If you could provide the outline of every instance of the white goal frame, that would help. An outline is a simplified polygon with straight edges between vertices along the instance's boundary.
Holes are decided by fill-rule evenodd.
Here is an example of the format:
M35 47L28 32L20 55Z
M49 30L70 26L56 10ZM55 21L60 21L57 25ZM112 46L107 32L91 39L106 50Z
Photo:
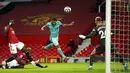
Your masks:
M111 73L111 63L110 65L111 61L111 50L110 52L111 47L110 42L111 44L111 0L106 0L106 12L105 16L106 24L106 35L105 33L106 37L105 41L106 39L105 43L106 41L105 46L106 50L105 51L105 57L106 55L105 59L106 65L105 64L106 69L105 67L105 73Z

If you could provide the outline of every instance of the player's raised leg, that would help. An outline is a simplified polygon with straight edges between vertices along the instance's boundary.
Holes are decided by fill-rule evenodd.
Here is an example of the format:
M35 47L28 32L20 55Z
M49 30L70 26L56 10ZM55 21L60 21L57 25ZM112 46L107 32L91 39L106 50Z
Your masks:
M57 47L58 52L61 56L65 63L66 62L69 60L69 57L66 57L61 49L59 45L55 46Z
M61 49L61 48L58 42L58 38L51 38L51 39L53 43L57 48L58 52L61 56L65 63L66 62L68 61L66 60L70 59L66 57Z
M54 46L53 43L48 44L47 46L43 46L43 49L46 50Z

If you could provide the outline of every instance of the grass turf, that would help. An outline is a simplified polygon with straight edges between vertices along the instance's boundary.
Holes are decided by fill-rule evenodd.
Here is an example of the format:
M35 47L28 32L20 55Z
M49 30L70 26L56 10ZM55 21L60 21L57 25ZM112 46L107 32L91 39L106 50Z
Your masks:
M25 68L23 69L6 69L4 70L0 69L0 73L105 73L105 63L99 62L94 64L94 69L92 70L87 70L85 69L89 66L88 63L60 63L46 64L42 64L43 66L48 65L48 68L41 68L35 67L30 64L25 66ZM123 70L123 68L119 70L117 69L118 70L114 70L114 66L112 67L114 71L111 73L130 73L130 68L127 72ZM123 67L123 66L119 64L118 66ZM113 63L112 65L114 65Z

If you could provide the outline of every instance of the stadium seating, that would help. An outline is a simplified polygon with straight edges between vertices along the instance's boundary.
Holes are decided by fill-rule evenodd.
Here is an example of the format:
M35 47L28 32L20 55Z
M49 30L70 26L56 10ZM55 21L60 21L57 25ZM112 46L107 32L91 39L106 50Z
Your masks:
M96 48L96 46L90 45L88 46L79 52L74 55L78 57L81 56L86 56L84 57L89 56L90 56L90 55L94 48Z

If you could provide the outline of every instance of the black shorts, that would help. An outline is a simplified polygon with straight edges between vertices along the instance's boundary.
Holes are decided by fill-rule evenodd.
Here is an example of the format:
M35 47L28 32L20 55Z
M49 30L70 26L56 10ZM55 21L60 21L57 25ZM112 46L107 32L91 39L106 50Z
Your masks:
M105 53L105 44L100 44L96 49L96 54L101 54ZM111 52L114 52L116 50L113 44L111 42Z

